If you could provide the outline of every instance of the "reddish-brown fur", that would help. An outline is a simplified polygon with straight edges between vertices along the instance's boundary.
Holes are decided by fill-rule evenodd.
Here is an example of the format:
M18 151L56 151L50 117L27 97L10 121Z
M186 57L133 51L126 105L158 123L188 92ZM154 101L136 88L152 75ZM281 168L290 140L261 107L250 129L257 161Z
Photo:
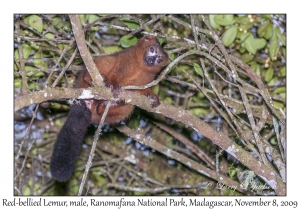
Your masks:
M166 65L168 61L168 57L161 47L156 37L148 35L140 39L136 45L116 53L102 56L95 57L94 60L97 67L104 80L106 86L111 88L115 97L119 94L120 87L131 85L144 85L149 83L154 80L155 75L160 71L162 67ZM124 104L124 101L111 106L105 120L108 124L113 124L125 119L130 115L134 108L131 104ZM100 121L106 105L105 100L85 100L86 103L92 114L92 123L98 124ZM75 87L82 88L90 87L92 84L92 80L87 70L79 75ZM141 94L153 99L154 101L151 105L154 107L159 105L159 98L148 89L142 90L134 90ZM144 60L147 56L151 57L151 56L155 57L154 64L147 65L147 61Z
M111 88L114 97L117 97L121 90L120 87L130 85L144 85L151 82L162 67L166 65L168 61L167 55L160 46L155 36L145 36L134 46L127 49L110 55L101 56L95 57L95 63L104 79L105 85ZM91 99L89 100L79 101L79 104L75 104L71 107L68 118L60 132L54 147L50 165L51 173L54 178L59 181L67 181L71 176L83 142L85 133L91 123L98 124L106 107L107 101L103 100L95 100ZM127 118L132 112L134 107L129 104L125 104L123 100L111 106L105 120L108 124L114 124ZM78 77L75 87L82 88L86 88L92 86L92 80L86 69ZM144 90L136 90L141 94L145 95L149 98L154 99L151 103L152 108L160 104L158 96L152 93L150 89Z

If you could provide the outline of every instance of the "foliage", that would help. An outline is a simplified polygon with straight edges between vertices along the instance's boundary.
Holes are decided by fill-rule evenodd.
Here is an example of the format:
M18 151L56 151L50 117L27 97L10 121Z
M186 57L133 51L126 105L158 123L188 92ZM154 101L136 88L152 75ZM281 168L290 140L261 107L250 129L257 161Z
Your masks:
M167 52L172 66L159 84L152 87L162 102L189 111L216 131L221 131L235 143L241 146L248 154L257 158L285 181L285 122L286 100L286 15L201 15L87 15L81 14L79 17L85 32L86 43L92 56L115 52L133 45L145 34L155 34ZM236 195L249 193L244 191L232 192L206 188L208 182L213 182L206 175L183 163L166 156L118 131L114 127L106 126L98 144L86 187L87 195L221 195ZM80 55L76 50L76 43L68 15L29 15L15 15L14 28L14 88L16 97L35 92L42 91L45 87L62 88L73 87L76 74L84 68ZM56 136L67 115L68 107L64 96L56 100L44 102L38 105L33 99L32 105L15 112L15 195L60 195L59 187L52 179L49 170L49 163ZM236 158L214 141L193 128L162 115L152 114L137 108L126 124L132 129L141 128L144 133L162 145L204 166L209 170L238 183L249 182L247 174L251 174L251 179L260 184L265 182L252 171L258 165L245 165L240 158ZM69 190L66 194L77 194L92 143L91 138L96 129L91 127L72 179L68 182ZM255 194L274 195L273 189L253 191Z

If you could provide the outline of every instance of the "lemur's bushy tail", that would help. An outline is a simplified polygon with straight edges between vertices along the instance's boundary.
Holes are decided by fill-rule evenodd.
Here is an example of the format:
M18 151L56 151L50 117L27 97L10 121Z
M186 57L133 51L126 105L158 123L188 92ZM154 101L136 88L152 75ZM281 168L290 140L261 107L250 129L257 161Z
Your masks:
M58 136L56 143L55 143L50 165L51 175L58 181L65 182L70 178L74 169L75 163L78 157L81 150L83 140L86 133L87 129L91 122L91 112L86 106L85 101L80 101L80 103L72 105L70 109L68 117Z

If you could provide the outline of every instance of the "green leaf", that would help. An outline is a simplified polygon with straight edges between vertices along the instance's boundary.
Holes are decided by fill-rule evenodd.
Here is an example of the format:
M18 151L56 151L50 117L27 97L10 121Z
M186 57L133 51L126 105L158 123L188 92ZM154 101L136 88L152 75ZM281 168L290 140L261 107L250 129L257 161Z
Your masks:
M31 15L30 17L29 15L28 23L30 26L40 32L44 31L43 30L43 22L41 18L37 15Z
M252 34L250 33L242 33L242 35L240 37L241 42L243 42Z
M230 177L233 178L234 178L236 174L238 171L239 170L234 169L236 170L229 170L229 172L228 172Z
M193 66L197 74L201 76L202 78L203 76L203 71L201 67L196 63L193 63Z
M244 47L240 46L239 48L239 52L242 54L243 54L247 51L246 50Z
M50 39L54 39L55 38L54 34L49 32L50 33L46 33L45 36L46 38Z
M33 79L37 80L38 79L41 77L45 76L45 73L43 72L38 72L33 75Z
M251 63L250 68L255 72L256 72L257 75L260 75L260 65L258 64L254 61L252 62Z
M285 93L286 91L286 87L277 87L273 92L273 94L281 93Z
M171 53L170 55L169 53L169 56L173 61L175 56L174 54L175 53Z
M33 149L32 148L31 152L33 155L37 155L37 148Z
M89 15L88 18L88 23L92 23L93 22L99 18L97 15ZM97 27L91 27L91 30L93 31L97 31L100 29Z
M40 47L34 43L30 43L30 45L32 49L37 51L38 49L39 51Z
M286 36L281 33L279 28L278 25L275 29L275 33L277 37L284 46L286 46Z
M209 21L211 26L215 29L220 29L220 25L216 23L214 19L216 15L209 15Z
M274 70L272 67L268 67L270 68L266 71L265 76L265 81L268 82L273 78Z
M62 28L63 24L61 23L63 22L61 18L59 17L54 17L52 20L53 27L54 26L57 28ZM79 16L80 18L80 15Z
M78 15L82 24L84 24L86 21L87 17L88 16L84 14L80 14Z
M64 123L60 120L62 119L57 118L59 119L57 119L54 121L54 125L59 126L59 127L63 126Z
M98 184L102 186L103 185L105 184L106 178L106 177L102 175L100 176L95 176L96 181L97 179ZM101 171L100 169L99 171Z
M202 116L207 114L210 112L206 109L202 108L193 108L189 110L191 111L193 115L198 116Z
M268 22L260 26L259 27L257 32L259 36L260 37L264 37L266 33L267 27L271 24Z
M26 59L27 59L32 52L34 52L34 51L30 45L28 44L22 44L23 52L23 58ZM16 59L18 59L16 60L20 59L20 57L19 50L16 49L14 54Z
M26 186L23 191L23 194L21 195L25 196L29 196L30 194L30 188L27 186Z
M240 23L249 23L250 21L249 17L246 15L242 16L240 16L236 18L236 21Z
M282 54L285 58L286 56L286 48L285 47L281 47Z
M168 141L167 143L167 147L170 149L174 148L173 147L173 142L172 141Z
M29 25L29 17L31 16L28 16L23 19L23 20L25 24Z
M216 15L214 19L217 24L224 26L233 25L231 24L235 23L234 16L232 15Z
M151 87L151 90L154 94L158 95L159 93L159 85L155 85Z
M254 36L251 34L250 35L244 42L244 45L247 51L253 54L256 54L257 48L256 48Z
M89 15L88 18L88 23L92 23L93 22L99 18L97 15Z
M166 38L162 37L157 37L158 41L159 41L160 45L166 41Z
M206 97L200 90L197 94L197 97L192 99L197 99L195 98L200 99L204 99Z
M18 78L14 79L14 88L18 88L17 89L22 87L22 82L21 78Z
M255 69L256 74L259 75L260 75L260 70L261 72L260 65L257 65Z
M248 15L243 15L245 16L236 17L235 19L236 21L239 25L239 31L241 28L244 32L244 30L248 30L252 28L254 24L251 22L250 21L250 17L249 19Z
M66 44L58 43L57 45L60 50L62 50L68 47L70 45Z
M108 47L103 47L104 53L106 54L113 53L119 51L121 51L123 49L119 46L106 46Z
M172 103L172 98L170 97L165 97L163 100L164 103L171 105Z
M280 108L284 108L284 104L281 102L273 100L274 107L278 109Z
M18 67L14 61L14 70L17 71L18 69ZM15 78L19 76L20 75L16 75L14 76Z
M134 29L138 29L139 27L139 23L135 21L130 19L131 18L122 18L119 20L122 20L125 25L129 28Z
M286 76L286 67L284 67L280 69L281 76Z
M241 37L244 33L239 30L238 30L236 38L241 39Z
M27 59L32 52L34 52L34 51L31 47L30 45L26 44L22 44L23 51L23 55L24 59Z
M254 24L253 23L249 23L247 24L243 24L239 25L239 28L244 30L248 30L252 28Z
M285 99L286 97L286 92L282 92L278 95L281 97Z
M250 62L251 60L252 62L253 57L254 56L248 53L244 53L241 57L242 61L246 63Z
M262 49L266 46L267 43L265 39L261 38L256 38L254 39L255 45L255 46L257 50Z
M119 41L119 43L122 47L127 48L136 44L137 42L137 38L131 35L126 35L122 37Z
M46 69L48 68L47 64L42 58L42 54L41 52L39 53L35 53L34 57L33 62L35 65L36 66L41 69Z
M224 34L222 38L222 41L224 45L225 46L227 47L231 45L235 39L237 35L238 27L236 26L229 28Z
M273 35L273 37L271 39L271 43L269 48L269 52L271 60L276 60L277 58L278 53L279 49L279 43L277 38L275 38L277 37Z
M273 33L273 28L272 24L269 24L267 27L266 32L264 36L264 38L268 40L272 37Z
M37 70L38 68L31 66L27 66L29 65L25 66L25 71L29 73L26 73L26 76L30 77L34 75L35 73L31 71L33 70Z
M19 54L19 50L17 48L14 52L15 59L19 60L18 59L20 58Z
M271 20L269 19L273 19L272 18L270 14L262 14L261 16L265 18Z
M273 145L277 145L277 141L275 137L270 139L270 143Z

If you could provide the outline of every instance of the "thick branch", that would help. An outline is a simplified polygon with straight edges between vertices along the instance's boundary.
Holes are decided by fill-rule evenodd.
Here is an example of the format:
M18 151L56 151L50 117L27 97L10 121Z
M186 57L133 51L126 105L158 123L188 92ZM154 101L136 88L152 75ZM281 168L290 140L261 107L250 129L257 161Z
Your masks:
M155 109L150 107L150 99L137 93L128 91L122 91L119 97L126 100L124 102L135 105L150 112L155 112L183 123L191 127L196 131L201 133L217 145L226 151L237 159L244 165L253 171L263 179L268 184L273 188L277 195L286 195L286 186L278 175L256 159L256 158L246 151L240 146L234 142L226 135L222 132L219 132L215 130L210 126L195 116L190 112L181 108L176 107L162 103ZM99 88L77 89L66 88L62 90L48 88L41 91L22 96L16 99L15 100L15 111L25 106L27 106L33 103L39 103L50 99L71 98L87 99L85 98L104 99L109 100L113 98L111 92L106 90L105 88L99 87Z
M98 70L88 49L86 45L85 37L81 24L80 20L78 16L79 15L69 15L69 16L76 41L77 45L78 48L83 61L84 61L86 67L93 80L94 84L97 86L103 86L103 79Z

